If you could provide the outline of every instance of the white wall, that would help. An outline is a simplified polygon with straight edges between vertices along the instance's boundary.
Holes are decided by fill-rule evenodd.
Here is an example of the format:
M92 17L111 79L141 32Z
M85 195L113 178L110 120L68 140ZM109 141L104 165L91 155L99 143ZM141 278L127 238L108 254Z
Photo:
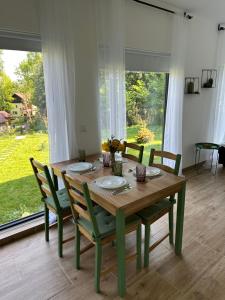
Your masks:
M79 36L79 40L76 46L75 54L77 79L76 82L76 96L78 102L77 107L76 122L77 120L77 130L78 144L80 148L86 149L87 153L95 153L100 150L98 123L97 95L96 91L97 87L96 63L96 50L95 21L93 12L94 10L94 5L93 0L76 0L79 8L75 14L76 24L77 36Z
M200 89L200 95L185 95L184 100L183 127L183 146L184 168L194 164L194 152L193 145L197 142L203 142L208 141L207 137L209 120L211 105L213 100L212 97L213 89ZM217 25L215 22L196 16L189 24L189 33L187 54L186 67L185 72L186 76L199 76L201 80L202 69L207 68L215 68L216 50L217 38L218 34L217 29ZM204 159L203 155L202 159Z

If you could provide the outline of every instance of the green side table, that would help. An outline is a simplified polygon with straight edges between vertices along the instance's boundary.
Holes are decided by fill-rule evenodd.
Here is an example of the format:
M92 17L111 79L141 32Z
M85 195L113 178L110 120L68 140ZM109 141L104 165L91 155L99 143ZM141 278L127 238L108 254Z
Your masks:
M213 143L208 143L204 142L206 143L196 143L195 146L195 167L198 171L200 169L196 167L199 166L200 160L201 149L202 150L211 150L211 166L210 170L212 170L213 162L214 153L215 149L217 152L220 146L220 145ZM218 163L218 151L217 154L217 158L216 163L215 174L216 174Z

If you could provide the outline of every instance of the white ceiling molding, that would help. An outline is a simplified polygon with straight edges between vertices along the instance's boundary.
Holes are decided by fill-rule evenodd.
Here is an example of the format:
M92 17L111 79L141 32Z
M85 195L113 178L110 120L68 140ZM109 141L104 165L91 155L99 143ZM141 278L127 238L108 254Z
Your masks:
M37 51L37 52L41 51L41 35L37 34L22 32L13 31L8 29L0 29L0 49L16 50L27 51Z
M41 37L40 34L29 33L18 31L13 31L9 29L4 29L0 28L0 37L13 38L29 40L37 41L41 41Z

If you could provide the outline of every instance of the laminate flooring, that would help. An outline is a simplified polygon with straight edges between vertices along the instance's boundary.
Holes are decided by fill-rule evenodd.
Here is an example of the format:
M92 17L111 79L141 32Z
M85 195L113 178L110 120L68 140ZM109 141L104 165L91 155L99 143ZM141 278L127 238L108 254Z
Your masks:
M167 239L150 253L150 264L149 268L136 273L134 261L127 263L127 292L126 299L173 300L181 299L188 300L225 300L225 169L219 167L216 177L206 169L202 169L198 175L194 170L185 173L188 180L187 186L183 246L183 257L177 257ZM116 270L110 273L101 279L101 294L96 294L94 288L94 247L81 256L81 270L77 271L74 267L73 241L64 244L64 258L60 259L57 255L57 229L53 227L50 231L50 243L45 243L44 232L40 232L7 245L0 249L0 300L13 299L20 300L41 299L76 300L87 299L91 300L106 299L120 299L117 295L117 274ZM162 236L169 229L166 215L151 227L151 239L152 243ZM114 247L110 244L103 247L103 269L112 264L116 263L116 252ZM127 253L133 253L135 245L135 234L131 233L126 240ZM65 224L65 238L70 237L74 231L73 224L69 222ZM82 238L82 247L88 242Z

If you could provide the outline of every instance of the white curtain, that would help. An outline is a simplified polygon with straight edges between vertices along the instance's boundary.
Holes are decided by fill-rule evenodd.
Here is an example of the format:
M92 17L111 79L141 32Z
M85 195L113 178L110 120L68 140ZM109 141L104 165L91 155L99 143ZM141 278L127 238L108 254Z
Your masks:
M76 101L75 96L75 47L74 26L73 22L74 18L74 5L75 1L71 0L41 0L40 5L41 34L44 63L44 69L46 96L48 116L48 127L50 146L50 158L51 162L61 161L75 157L77 153L75 117L75 105Z
M213 92L212 104L211 111L211 116L209 124L209 141L212 141L218 144L225 143L225 32L221 30L218 34L217 53L216 65L217 71L217 80L216 87Z
M174 15L173 23L172 40L171 62L170 67L169 82L167 104L166 116L165 125L164 146L164 150L178 154L182 154L182 133L183 111L184 84L184 71L186 50L187 30L187 25L184 16ZM173 166L173 162L165 159L165 163L169 165L169 166Z
M101 135L101 139L106 139L113 135L117 138L121 139L126 137L126 111L125 88L125 65L124 26L123 22L124 20L124 0L96 0L97 8L96 6L97 18L97 38L98 66L99 92L98 96L99 100L99 116Z

